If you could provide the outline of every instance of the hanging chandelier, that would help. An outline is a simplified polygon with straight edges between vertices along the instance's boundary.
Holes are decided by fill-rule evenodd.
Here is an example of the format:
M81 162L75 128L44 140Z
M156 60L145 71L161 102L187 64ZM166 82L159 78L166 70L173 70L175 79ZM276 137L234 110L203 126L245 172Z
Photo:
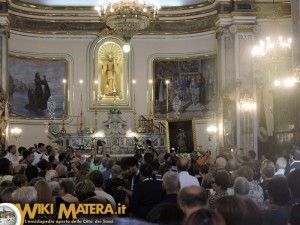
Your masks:
M98 4L95 8L97 11L101 20L105 21L106 25L120 34L124 37L131 38L138 31L143 30L148 27L152 18L156 18L159 11L160 7L158 0L152 0L149 6L145 0L99 0Z
M264 40L260 40L258 44L253 47L252 51L252 55L256 57L265 56L274 57L278 57L286 55L290 53L291 47L292 39L288 37L289 38L284 38L280 36L276 38L268 37L267 36Z
M263 57L266 59L272 60L277 59L288 56L291 54L291 50L292 40L290 37L284 37L278 33L278 19L280 16L278 9L275 6L275 0L273 0L272 4L273 6L273 11L271 21L273 25L271 29L272 29L272 34L261 40L252 49L252 55L255 57L259 57L257 58Z

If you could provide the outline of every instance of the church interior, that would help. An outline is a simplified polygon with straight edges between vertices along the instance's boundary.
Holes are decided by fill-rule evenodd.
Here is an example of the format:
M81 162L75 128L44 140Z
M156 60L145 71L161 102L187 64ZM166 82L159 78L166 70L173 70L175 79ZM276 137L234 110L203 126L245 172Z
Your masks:
M259 156L283 151L294 145L300 145L299 93L300 71L300 7L298 1L264 0L248 1L192 0L166 0L154 1L156 5L149 4L146 8L131 2L105 6L93 0L44 1L40 0L0 0L1 82L1 144L3 149L12 144L29 147L40 142L62 149L67 146L86 152L96 147L97 140L106 141L108 154L117 156L133 154L139 149L144 149L143 142L149 138L157 151L166 152L174 151L185 154L195 151L209 151L214 157L222 151L233 151L237 149L254 150Z

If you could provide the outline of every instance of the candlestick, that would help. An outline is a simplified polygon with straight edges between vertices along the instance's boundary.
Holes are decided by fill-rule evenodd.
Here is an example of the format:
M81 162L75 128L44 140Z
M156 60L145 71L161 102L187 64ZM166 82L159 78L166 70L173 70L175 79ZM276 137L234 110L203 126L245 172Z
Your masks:
M95 85L95 89L94 93L95 103L95 105L98 100L98 80L96 80L94 81Z
M165 84L166 82L166 90L167 88L166 93L166 104L167 104L166 108L167 114L167 119L169 117L168 113L169 115L168 111L169 112L168 106L169 108L168 95L168 86L170 82L169 80L166 80Z
M151 117L152 111L152 84L153 82L151 78L149 81L148 81L150 86L149 91L150 92L149 96L150 108L150 112L149 113Z
M134 119L133 117L134 127L134 132L137 132L136 121L136 116L135 101L135 88L136 80L134 80L136 79L132 80L133 88L133 113Z
M81 102L80 106L81 104L80 118L80 122L79 133L81 133L82 135L83 131L83 117L82 102L82 88L83 80L79 80L80 86L80 104Z
M64 89L63 94L63 104L62 108L63 112L62 112L64 115L65 111L66 97L66 79L63 79L63 85Z
M95 86L94 97L95 113L94 117L95 121L94 123L95 123L94 129L93 133L97 133L98 130L97 125L98 121L97 120L97 116L98 114L97 109L98 93L98 82L96 79L94 82Z

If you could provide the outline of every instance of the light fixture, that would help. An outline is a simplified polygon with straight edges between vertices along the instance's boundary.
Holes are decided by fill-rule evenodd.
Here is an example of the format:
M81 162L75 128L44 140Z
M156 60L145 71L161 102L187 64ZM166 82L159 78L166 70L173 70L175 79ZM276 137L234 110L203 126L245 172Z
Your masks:
M281 84L280 80L276 79L274 82L274 86L277 87L279 87Z
M253 47L252 51L252 55L256 57L271 57L269 58L280 57L289 54L290 52L292 40L291 38L284 38L280 36L278 37L267 37L263 40L260 40L258 44Z
M210 134L213 134L217 132L217 130L218 130L216 126L210 125L212 126L208 126L207 128L207 132Z
M13 127L10 131L12 136L13 137L17 140L22 134L22 130L20 128L16 127L14 129Z
M208 146L207 150L210 151L212 150L212 135L216 134L218 129L216 126L212 125L211 125L207 127L208 137Z
M125 38L131 38L137 31L142 30L148 27L152 18L156 18L159 11L160 7L158 0L151 0L151 4L147 5L147 1L143 0L109 0L107 1L103 0L99 0L98 4L95 8L98 13L101 20L105 21L106 25L112 29L119 33Z
M279 13L275 6L275 0L273 0L273 12L272 19L273 27L271 28L272 32L273 32L271 36L267 36L267 37L259 41L257 45L255 45L252 49L252 55L255 57L269 57L269 59L279 58L289 54L291 53L291 49L292 39L289 37L284 37L278 33L278 29L277 24L279 16Z
M124 53L128 53L130 50L130 45L129 44L125 44L123 47L123 51Z
M284 81L285 88L286 87L290 87L294 86L295 82L292 78L286 78Z
M242 111L247 112L251 112L255 110L256 108L256 103L252 97L247 94L245 94L240 100L240 107Z

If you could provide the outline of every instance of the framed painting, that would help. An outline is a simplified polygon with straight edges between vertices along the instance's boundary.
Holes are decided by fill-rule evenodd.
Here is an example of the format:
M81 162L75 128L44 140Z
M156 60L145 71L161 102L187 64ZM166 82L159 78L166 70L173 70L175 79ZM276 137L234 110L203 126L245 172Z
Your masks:
M196 150L196 144L195 127L194 120L186 119L181 120L177 119L175 120L167 120L166 124L167 142L167 147L169 152L173 151L179 154L184 153L190 153L195 150Z
M68 93L69 63L67 59L62 57L42 57L27 55L11 54L8 59L9 71L9 99L11 106L11 110L10 115L17 118L24 119L34 119L38 120L45 119L61 119L63 114L68 115Z
M179 118L207 117L211 117L216 114L217 102L217 79L216 58L215 54L214 56L182 58L157 58L153 60L153 111L156 118L166 118L168 113L168 118L177 117L179 111Z

